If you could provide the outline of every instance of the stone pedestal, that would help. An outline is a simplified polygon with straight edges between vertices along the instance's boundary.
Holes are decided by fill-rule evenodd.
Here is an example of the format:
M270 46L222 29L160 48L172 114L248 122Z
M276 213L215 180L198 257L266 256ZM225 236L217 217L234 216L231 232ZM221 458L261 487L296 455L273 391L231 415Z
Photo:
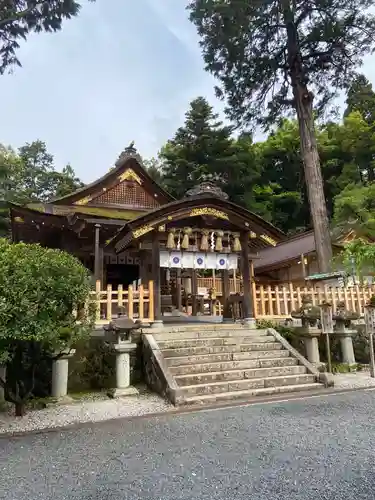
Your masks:
M321 365L320 358L318 342L318 338L321 334L321 330L316 327L306 326L295 328L296 334L300 336L303 340L305 348L306 356L307 360L311 363L315 365Z
M115 351L116 357L116 388L110 393L114 397L122 397L124 396L138 394L138 390L135 388L130 386L130 352L136 349L137 345L132 343L130 341L126 342L121 342L113 346Z
M51 393L52 397L59 398L65 398L67 395L68 381L68 377L69 359L76 353L75 349L69 349L71 350L61 353L56 353L57 358L52 360L52 389Z
M339 338L340 342L341 351L342 357L342 362L349 365L353 365L356 364L355 355L354 353L352 337L356 334L356 331L350 330L345 330L343 331L334 331L334 335Z
M4 365L0 365L0 378L4 381L5 381L6 373L6 366ZM0 402L4 401L4 390L2 386L0 384Z

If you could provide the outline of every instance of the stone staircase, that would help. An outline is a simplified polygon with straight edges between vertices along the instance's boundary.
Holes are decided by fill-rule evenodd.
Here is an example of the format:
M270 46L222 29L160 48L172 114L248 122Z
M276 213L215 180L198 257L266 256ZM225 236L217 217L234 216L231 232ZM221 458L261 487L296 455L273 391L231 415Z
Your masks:
M324 388L317 370L310 364L273 330L252 330L240 324L196 324L180 326L167 327L160 331L144 335L144 341L154 358L154 378L159 378L158 392L162 392L176 404L205 404L236 399L247 399L256 396L267 396L275 394L314 390ZM155 363L159 367L155 371Z

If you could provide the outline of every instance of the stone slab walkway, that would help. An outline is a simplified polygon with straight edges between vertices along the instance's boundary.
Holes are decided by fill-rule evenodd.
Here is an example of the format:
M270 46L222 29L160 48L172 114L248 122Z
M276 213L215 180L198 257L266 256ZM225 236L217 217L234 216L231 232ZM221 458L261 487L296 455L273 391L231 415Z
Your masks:
M68 425L92 422L99 422L112 419L139 416L150 414L172 411L175 407L154 393L141 393L140 395L114 400L104 400L82 401L72 404L50 407L42 410L30 411L22 418L16 418L12 415L0 412L0 434L16 433L63 427ZM375 379L371 378L368 371L363 371L356 373L334 375L335 385L333 391L349 390L375 387Z

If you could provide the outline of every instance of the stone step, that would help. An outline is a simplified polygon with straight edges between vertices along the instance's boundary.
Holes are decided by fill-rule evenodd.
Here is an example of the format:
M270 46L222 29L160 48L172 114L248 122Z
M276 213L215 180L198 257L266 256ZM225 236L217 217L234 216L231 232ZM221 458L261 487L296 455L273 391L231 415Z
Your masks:
M289 357L281 357L279 358L257 359L248 359L240 361L230 361L204 362L193 364L187 364L170 366L168 369L173 376L200 373L205 373L223 371L262 368L269 368L289 366L297 366L298 362L295 358Z
M191 347L210 346L233 345L240 343L244 344L249 343L264 343L275 342L275 337L271 335L253 336L243 336L221 337L214 337L190 339L167 340L157 341L159 349L182 348Z
M215 354L202 354L181 356L163 357L168 367L182 365L193 365L203 363L211 363L225 361L234 361L256 359L289 357L290 353L286 350L271 350L269 351L264 350L260 351L232 352L217 353Z
M230 328L214 330L210 329L201 328L197 330L187 330L181 329L181 331L171 332L153 332L152 329L145 331L145 333L151 333L156 341L178 340L199 339L226 337L247 337L268 335L268 329L260 329Z
M260 351L267 351L282 350L282 344L275 342L271 342L267 343L257 343L237 344L229 345L207 346L176 348L166 349L160 350L165 358L173 357L190 356L221 353L232 353Z
M241 391L252 389L268 388L273 387L289 386L314 383L316 378L313 375L305 374L295 375L278 376L266 378L257 378L228 381L216 382L194 385L186 386L182 387L183 392L186 396L195 395L203 395Z
M217 402L229 401L237 399L246 400L255 397L269 396L273 395L303 391L319 390L325 387L319 383L306 383L308 384L303 384L283 386L262 388L239 391L233 391L224 393L199 395L187 396L185 399L184 404L192 404L201 405L213 404Z
M291 366L264 368L238 369L213 372L207 372L192 374L191 373L184 375L176 375L175 379L178 385L181 387L192 385L203 384L215 382L234 380L271 377L293 375L301 375L306 373L306 367L299 365L293 365Z

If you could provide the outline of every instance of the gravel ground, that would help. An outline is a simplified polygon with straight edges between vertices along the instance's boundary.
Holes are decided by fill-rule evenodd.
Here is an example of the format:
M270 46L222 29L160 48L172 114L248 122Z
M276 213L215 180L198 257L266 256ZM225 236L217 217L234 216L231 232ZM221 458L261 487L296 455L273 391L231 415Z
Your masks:
M0 433L19 432L58 427L72 424L90 422L98 422L116 418L128 417L163 412L174 407L156 394L145 393L138 396L131 396L120 399L101 400L93 401L83 401L72 404L51 407L46 409L28 412L22 419L16 418L12 415L0 413Z
M335 388L339 390L346 389L353 389L368 388L375 387L375 378L370 378L370 372L366 370L355 373L339 374L334 376L335 384Z
M129 417L154 413L167 412L175 407L155 394L143 393L138 396L114 400L83 401L67 405L51 407L43 410L29 411L23 419L16 419L11 415L0 413L0 433L19 432L38 430L88 422L98 422L116 418ZM375 380L370 377L369 372L364 371L356 373L335 375L335 386L336 390L375 387Z
M241 407L212 411L129 420L118 420L67 431L0 439L0 499L5 500L160 500L367 500L374 499L375 477L373 471L375 452L373 444L375 433L375 391L360 391L296 401Z

